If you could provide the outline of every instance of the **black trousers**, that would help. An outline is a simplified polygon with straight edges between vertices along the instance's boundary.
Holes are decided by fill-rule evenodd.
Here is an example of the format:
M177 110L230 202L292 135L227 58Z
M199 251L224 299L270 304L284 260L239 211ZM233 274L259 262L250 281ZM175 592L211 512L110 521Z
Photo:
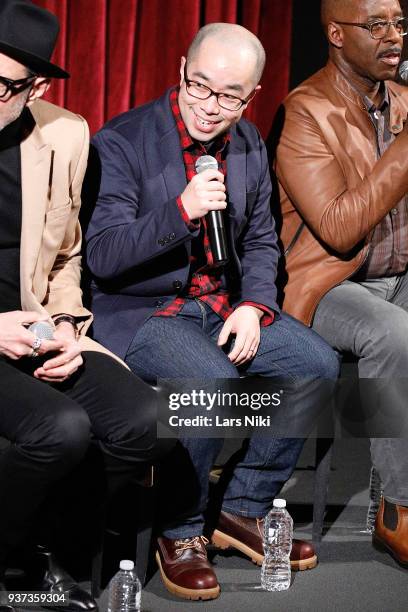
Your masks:
M109 356L95 352L84 352L84 366L67 381L61 384L51 384L37 380L32 375L32 371L38 364L33 360L26 359L16 363L0 356L0 436L7 438L12 444L0 455L0 566L4 564L9 552L18 546L27 535L31 520L53 486L81 462L93 437L97 439L103 453L108 485L112 492L122 485L143 462L154 461L173 444L168 440L156 441L156 393L147 385Z

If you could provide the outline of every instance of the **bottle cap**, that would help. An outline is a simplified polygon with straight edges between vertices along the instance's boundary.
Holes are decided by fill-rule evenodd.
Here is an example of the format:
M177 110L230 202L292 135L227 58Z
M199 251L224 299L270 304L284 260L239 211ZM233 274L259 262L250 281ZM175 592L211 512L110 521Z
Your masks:
M280 508L285 508L286 506L286 500L277 498L273 500L273 507Z
M134 568L134 562L131 560L121 560L120 563L120 569L123 570L127 571L135 569Z

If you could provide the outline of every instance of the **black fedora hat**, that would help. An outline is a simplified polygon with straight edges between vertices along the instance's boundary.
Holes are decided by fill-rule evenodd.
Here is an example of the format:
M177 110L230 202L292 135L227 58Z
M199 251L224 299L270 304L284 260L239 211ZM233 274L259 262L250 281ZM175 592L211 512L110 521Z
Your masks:
M26 0L0 0L0 52L14 59L24 65L32 71L43 76L61 78L68 78L70 74L49 61L53 51L59 31L59 23L57 17L50 12L35 5L31 2Z

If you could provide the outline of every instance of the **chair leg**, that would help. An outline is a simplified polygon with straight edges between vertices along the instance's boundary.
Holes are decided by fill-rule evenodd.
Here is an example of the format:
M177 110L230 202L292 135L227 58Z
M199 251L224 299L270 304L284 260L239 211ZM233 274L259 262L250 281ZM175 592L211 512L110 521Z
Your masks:
M132 516L132 526L129 533L125 532L126 537L134 538L135 534L134 525L137 524L136 539L136 546L135 563L137 574L143 586L145 583L150 558L150 554L157 488L154 486L153 467L150 466L143 478L134 488L136 504L136 517ZM94 555L92 559L91 576L91 587L93 598L100 596L102 581L103 559L107 518L107 504L105 504L99 513L98 538Z
M105 538L105 536L107 509L106 504L104 504L100 509L99 520L96 545L94 554L92 558L91 573L91 593L94 598L98 598L101 592L103 561L103 557Z
M312 539L314 543L319 543L322 539L324 517L326 509L329 478L331 464L334 438L316 438L316 464L314 483L313 523L312 534Z
M146 581L146 576L150 558L150 553L152 541L152 529L155 504L156 491L156 487L144 488L140 489L139 496L138 527L136 537L136 570L141 584L144 585Z
M102 574L103 547L103 543L102 546L95 554L92 560L91 579L91 593L93 598L98 598L101 590Z

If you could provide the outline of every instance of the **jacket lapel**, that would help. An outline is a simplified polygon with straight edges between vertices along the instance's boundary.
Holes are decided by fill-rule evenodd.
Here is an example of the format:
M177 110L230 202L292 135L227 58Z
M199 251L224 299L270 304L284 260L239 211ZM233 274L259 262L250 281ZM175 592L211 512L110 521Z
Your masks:
M175 127L175 129L163 136L160 142L160 151L163 167L163 175L169 199L176 197L184 190L187 184L184 164L177 131Z
M31 132L21 144L21 175L22 197L22 220L20 262L21 301L24 309L38 309L38 305L32 292L33 277L41 246L47 203L49 196L49 184L52 155L51 145L44 143L38 126L34 125Z
M227 195L229 218L234 221L239 221L244 214L246 207L246 193L247 161L245 140L237 134L236 127L231 129L231 140L229 144L229 149L227 157Z
M169 92L165 92L167 93L159 99L156 108L156 125L158 137L158 148L160 152L161 167L168 196L169 199L176 197L185 189L187 182L179 136L169 101Z

